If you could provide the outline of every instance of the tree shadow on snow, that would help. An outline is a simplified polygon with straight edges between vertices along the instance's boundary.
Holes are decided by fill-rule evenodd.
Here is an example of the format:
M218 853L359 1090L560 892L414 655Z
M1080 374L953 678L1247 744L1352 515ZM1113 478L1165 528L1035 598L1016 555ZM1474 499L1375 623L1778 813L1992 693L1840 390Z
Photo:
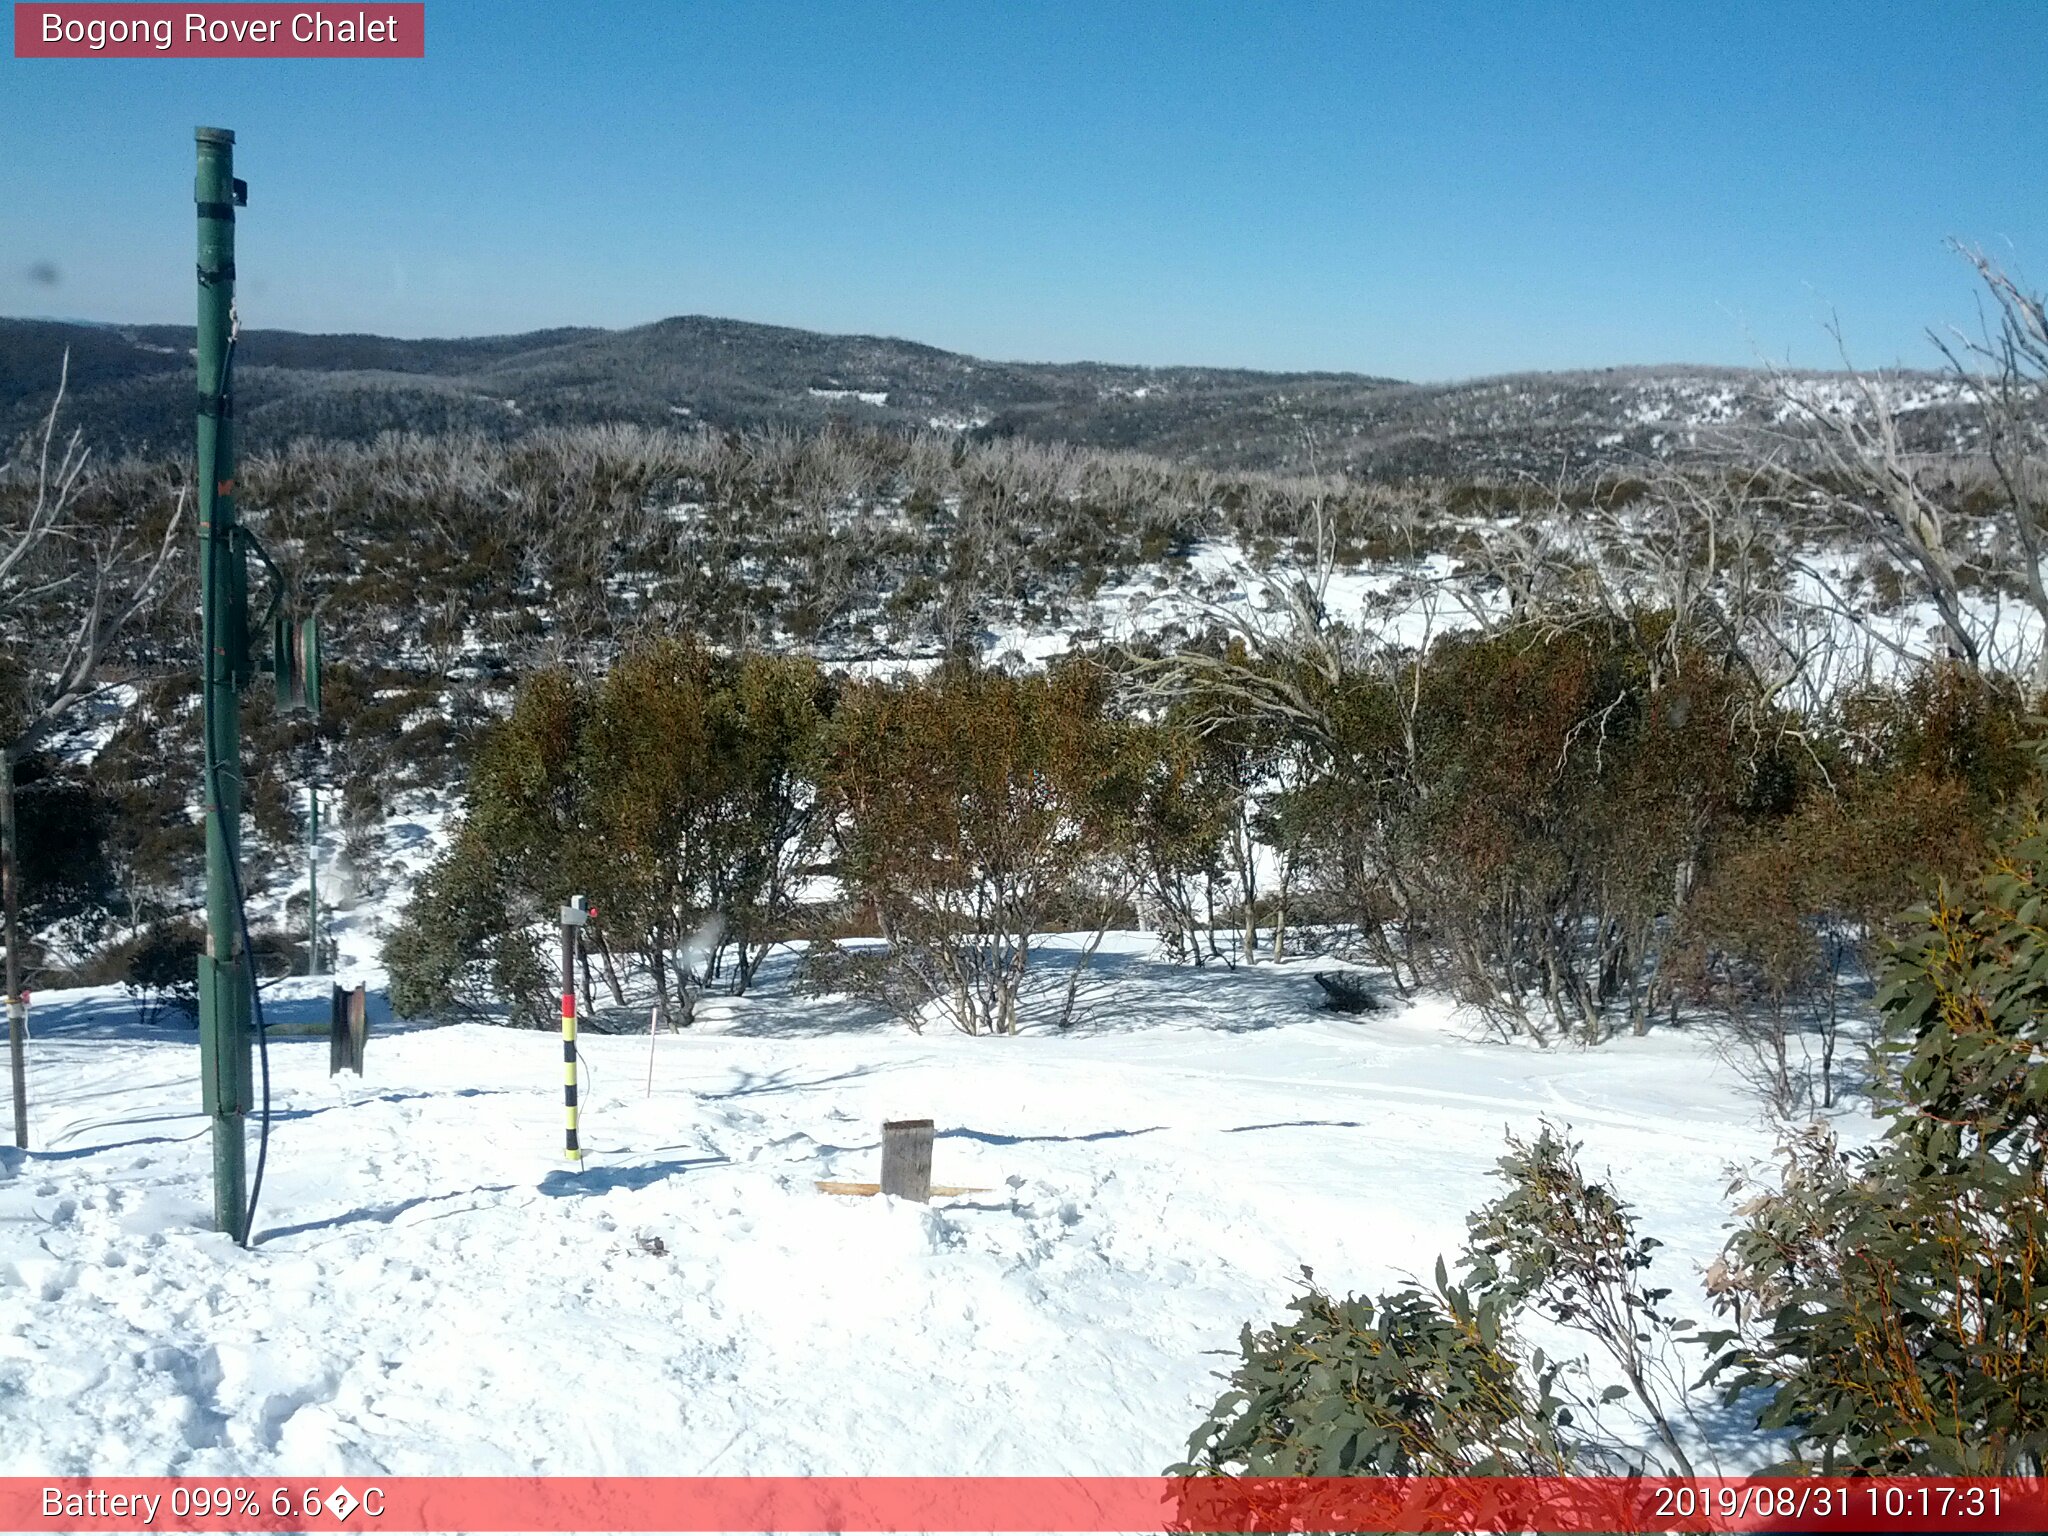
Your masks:
M190 1142L210 1134L210 1123L185 1136L152 1135L83 1147L69 1147L53 1150L32 1150L22 1155L32 1162L56 1162L74 1160L112 1152L156 1145L170 1145ZM206 1117L196 1112L189 1115L149 1117L153 1121L176 1120L201 1120ZM98 1129L104 1127L87 1127L84 1129ZM149 1121L132 1122L140 1125Z
M115 987L82 988L32 994L29 1012L29 1033L33 1040L64 1041L182 1042L197 1045L199 1031L196 1015L167 1004L150 1004ZM286 1048L302 1042L325 1046L330 1017L333 977L266 977L259 988L264 1021L273 1048ZM403 1021L395 1019L383 989L366 991L367 1024L373 1038L410 1034L441 1026L433 1021Z
M1082 953L1086 935L1054 934L1035 939L1019 1005L1019 1033L1080 1035L1168 1029L1237 1034L1279 1028L1311 1018L1331 1018L1310 961L1299 955L1277 965L1263 952L1257 965L1245 966L1210 956L1201 967L1170 959L1156 947L1136 949L1108 945L1087 956ZM698 1004L703 1036L775 1039L899 1033L906 1027L900 1015L876 1000L847 992L808 992L799 982L803 947L783 944L764 963L750 992L739 998L711 992ZM647 1002L641 998L621 1013L619 1033L645 1033ZM840 948L878 954L886 947L876 940L845 940ZM1077 964L1083 968L1066 1025L1068 987ZM935 1018L927 1027L935 1033L948 1028Z
M253 1239L256 1245L273 1240L363 1223L390 1225L401 1215L426 1205L467 1196L486 1196L511 1192L515 1186L500 1184L474 1187L467 1190L417 1196L385 1205L359 1207L336 1216L263 1230ZM478 1205L441 1213L433 1219L470 1212L482 1208Z
M702 1102L718 1102L736 1099L799 1092L854 1080L895 1068L860 1065L822 1076L798 1078L794 1069L785 1068L766 1073L756 1073L742 1068L733 1070L735 1081L730 1087L713 1091L699 1091L693 1096Z
M1363 1128L1363 1123L1354 1121L1306 1120L1266 1123L1224 1128L1223 1133L1228 1134L1295 1128L1339 1128L1356 1129Z
M167 1007L154 1010L154 1017L144 1023L142 1006L132 996L97 988L83 996L65 991L32 993L27 1015L29 1034L32 1041L105 1040L131 1042L184 1042L197 1045L197 1021L193 1016Z
M735 1011L719 1021L714 1032L721 1037L778 1039L886 1033L901 1027L899 1019L884 1006L849 994L831 993L804 995L781 987L772 992L759 984L745 999L710 999L706 1005L715 1010L729 1008ZM756 1008L747 1006L751 1001L769 1002L773 1004Z
M1088 1133L1033 1135L1010 1135L979 1131L957 1127L935 1132L935 1139L964 1139L990 1145L1005 1146L1034 1143L1079 1143L1136 1137L1168 1129L1162 1125L1134 1130L1107 1130Z
M1310 973L1268 963L1233 968L1213 958L1200 967L1158 955L1106 950L1088 958L1075 992L1072 1020L1063 1027L1058 1022L1072 972L1074 951L1050 946L1034 952L1024 1007L1024 1032L1086 1035L1173 1028L1231 1034L1264 1031L1324 1015L1321 990Z
M207 1134L204 1110L194 1110L109 1119L70 1127L64 1134L74 1137L98 1131L124 1130L154 1124L200 1122L200 1129L186 1136L149 1136L98 1144L90 1148L69 1147L31 1153L39 1159L64 1160L131 1147L190 1141ZM420 1101L497 1096L523 1096L528 1090L467 1088L455 1090L400 1090L306 1108L273 1108L269 1118L273 1124L305 1120L322 1115L377 1104L397 1104ZM251 1130L261 1121L260 1111L252 1110L248 1117Z
M696 1168L730 1164L731 1158L716 1154L699 1157L672 1159L635 1165L617 1166L599 1163L587 1165L579 1171L558 1168L543 1177L538 1187L543 1194L558 1197L599 1195L617 1190L638 1190Z
M376 1104L398 1104L420 1101L439 1101L499 1096L528 1097L534 1091L529 1089L493 1089L466 1088L443 1090L398 1090L302 1109L273 1109L271 1119L275 1122L303 1120L335 1112L362 1108ZM253 1123L259 1116L253 1111L249 1118Z

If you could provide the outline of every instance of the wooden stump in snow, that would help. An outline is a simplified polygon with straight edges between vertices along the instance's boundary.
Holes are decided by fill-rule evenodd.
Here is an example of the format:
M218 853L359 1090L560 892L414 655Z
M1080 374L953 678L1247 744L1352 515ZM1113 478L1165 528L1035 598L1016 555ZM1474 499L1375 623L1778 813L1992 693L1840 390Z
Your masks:
M932 1168L934 1137L934 1121L926 1119L883 1123L881 1193L919 1202L928 1202L932 1192Z

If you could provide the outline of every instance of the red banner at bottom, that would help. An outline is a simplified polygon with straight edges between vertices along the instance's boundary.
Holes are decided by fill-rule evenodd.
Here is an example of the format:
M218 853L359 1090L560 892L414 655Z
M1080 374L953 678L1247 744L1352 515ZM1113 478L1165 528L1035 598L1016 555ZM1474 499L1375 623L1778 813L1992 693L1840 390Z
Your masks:
M513 1532L1358 1532L1501 1531L1596 1532L2048 1532L2048 1485L2035 1479L1803 1478L1610 1479L1602 1478L1359 1478L1297 1479L1030 1477L410 1478L369 1476L332 1479L0 1478L0 1530L20 1532L256 1532L260 1531Z

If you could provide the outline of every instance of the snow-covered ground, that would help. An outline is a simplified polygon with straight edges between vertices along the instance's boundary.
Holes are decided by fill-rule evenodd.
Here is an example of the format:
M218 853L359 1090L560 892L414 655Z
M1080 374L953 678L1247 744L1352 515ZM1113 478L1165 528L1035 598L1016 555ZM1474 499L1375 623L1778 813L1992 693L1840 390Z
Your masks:
M911 1034L848 1000L797 996L778 970L749 998L707 1002L699 1028L655 1042L651 1094L646 1037L585 1035L584 1171L563 1164L560 1048L553 1034L377 1023L363 1077L328 1077L324 1039L274 1040L274 1125L252 1252L210 1231L209 1146L190 1031L140 1028L118 989L38 994L32 1017L33 1148L0 1150L0 1474L453 1473L1155 1474L1180 1455L1244 1322L1278 1318L1305 1264L1338 1291L1392 1286L1457 1250L1507 1129L1568 1122L1660 1239L1663 1280L1685 1299L1723 1236L1725 1166L1770 1152L1752 1101L1703 1039L1684 1030L1553 1052L1482 1043L1450 1006L1430 999L1364 1017L1321 1012L1309 962L1198 972L1163 964L1131 935L1098 957L1091 1019L1071 1032L993 1039ZM815 1179L874 1180L882 1120L936 1119L935 1179L979 1192L916 1204L819 1194ZM306 983L267 992L272 1017L314 1019L324 1008Z

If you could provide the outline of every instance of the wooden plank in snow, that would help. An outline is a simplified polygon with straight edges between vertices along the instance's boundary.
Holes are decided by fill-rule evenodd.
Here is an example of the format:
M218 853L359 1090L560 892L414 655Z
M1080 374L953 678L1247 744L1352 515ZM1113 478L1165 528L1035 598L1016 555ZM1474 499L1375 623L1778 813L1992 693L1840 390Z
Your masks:
M878 1183L870 1183L817 1180L814 1184L818 1191L829 1194L848 1196L873 1196L882 1193L882 1186ZM989 1188L933 1185L928 1192L934 1197L948 1197L991 1192Z

